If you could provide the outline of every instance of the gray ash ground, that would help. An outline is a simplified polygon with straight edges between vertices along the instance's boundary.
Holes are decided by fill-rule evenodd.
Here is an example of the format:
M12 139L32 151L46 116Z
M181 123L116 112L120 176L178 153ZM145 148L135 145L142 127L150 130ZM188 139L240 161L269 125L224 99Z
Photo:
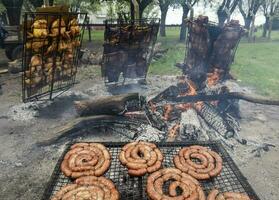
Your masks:
M38 146L40 142L53 137L58 129L69 121L75 118L76 114L73 105L73 101L82 99L95 98L102 96L111 95L106 89L102 79L95 75L95 71L99 70L97 66L88 66L85 68L81 69L77 79L81 82L53 102L21 104L21 80L19 77L7 75L0 78L2 80L6 80L3 86L3 93L0 97L0 139L1 143L0 148L0 165L1 169L0 176L0 199L5 199L9 200L18 199L27 200L40 199L50 178L52 172L57 161L64 149L67 140L54 145L42 147ZM251 148L243 145L237 145L235 152L230 152L233 158L256 192L262 200L278 200L279 192L277 188L279 185L279 155L279 125L278 121L279 117L279 107L258 105L240 101L241 119L241 130L240 135L246 138L257 141L275 144L276 148L272 148L267 152L261 152L261 157L256 157L255 153L251 153ZM147 86L143 88L137 88L142 94L151 97L157 94L175 82L176 77L164 76L149 76L147 82ZM96 131L86 137L87 140L96 141L119 141L124 139L110 132L104 134L104 131ZM237 88L237 84L231 83L233 88Z

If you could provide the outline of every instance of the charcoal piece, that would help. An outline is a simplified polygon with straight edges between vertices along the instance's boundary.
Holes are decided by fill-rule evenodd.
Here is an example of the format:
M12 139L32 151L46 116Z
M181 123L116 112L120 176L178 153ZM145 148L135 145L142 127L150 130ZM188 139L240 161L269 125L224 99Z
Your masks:
M142 108L141 103L139 99L134 99L126 101L126 105L125 106L128 112L140 111Z
M152 99L150 101L153 103L157 103L161 101L165 100L169 98L173 98L177 97L180 93L180 91L178 87L174 86L171 86L169 87L160 93Z

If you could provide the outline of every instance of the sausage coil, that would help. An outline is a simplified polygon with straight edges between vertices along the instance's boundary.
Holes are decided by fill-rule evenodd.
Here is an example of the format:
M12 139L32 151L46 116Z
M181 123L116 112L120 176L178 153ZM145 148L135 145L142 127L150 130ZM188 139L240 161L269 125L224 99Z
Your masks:
M139 141L135 142L134 142L126 144L122 149L122 150L119 155L119 159L122 164L128 168L128 171L129 175L134 176L142 176L147 173L151 173L159 169L160 169L163 160L163 156L161 152L157 147L155 144L147 142Z
M109 168L111 163L111 158L110 154L106 148L106 147L101 144L97 143L77 143L73 145L72 145L69 152L67 152L61 165L61 170L64 174L66 176L74 178L78 178L82 176L100 176L104 174Z
M148 197L152 200L205 200L206 198L204 193L198 181L194 178L178 169L174 168L165 168L155 172L148 176L147 180L147 184L146 188ZM167 192L164 192L163 187L168 181L169 187Z
M76 179L74 184L70 184L63 187L55 194L51 200L65 200L69 199L90 200L119 200L120 196L119 193L116 188L112 181L104 177L86 176L87 177L83 177Z
M176 167L177 168L199 180L202 180L209 179L212 177L218 176L221 172L222 168L222 164L223 162L221 157L215 152L205 147L204 147L196 145L195 146L185 147L180 150L178 154L178 155L175 156L173 160ZM200 161L198 163L193 161L193 159Z
M250 199L246 194L235 192L228 192L220 193L219 190L215 189L213 189L209 194L207 198L207 200L250 200Z

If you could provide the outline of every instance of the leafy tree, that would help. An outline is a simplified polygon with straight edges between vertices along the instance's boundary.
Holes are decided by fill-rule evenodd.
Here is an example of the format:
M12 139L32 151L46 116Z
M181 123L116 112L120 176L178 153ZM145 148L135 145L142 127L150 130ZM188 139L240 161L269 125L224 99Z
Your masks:
M5 7L0 0L0 23L7 24L6 7L5 9Z
M279 12L279 0L267 0L262 3L262 8L265 18L265 22L263 28L263 32L262 36L265 37L268 35L269 40L271 36L271 35L273 20L274 16Z
M245 26L246 29L249 30L251 30L250 29L253 19L255 19L255 17L260 7L264 1L265 0L240 0L238 6L240 12L244 20Z
M138 9L139 13L138 12L139 16L139 19L142 19L143 17L144 10L148 7L147 6L153 2L153 0L136 0L139 7L138 6L139 11ZM125 1L129 1L131 6L130 5L131 9L131 17L134 18L135 16L135 9L133 4L131 0L127 0Z
M136 1L138 5L138 9L139 19L142 19L143 17L144 11L150 4L154 2L154 0L134 0ZM127 4L127 2L130 6L130 11L132 20L133 19L135 19L135 9L137 8L135 8L132 0L99 0L99 2L105 2L103 1L110 2L116 2L120 4Z
M2 4L3 4L7 12L7 15L9 20L9 24L12 25L19 25L20 23L21 11L23 3L23 0L2 0Z
M233 13L237 6L240 0L223 0L221 4L220 4L218 8L217 13L218 18L219 26L223 26L226 20L230 20L230 15Z
M54 3L55 4L62 4L69 5L72 12L79 12L79 11L83 12L94 11L92 12L99 10L101 2L103 2L100 0L55 0Z
M169 7L174 3L175 3L175 0L158 0L159 8L160 6L161 15L161 19L160 32L160 36L165 37L166 35L165 24L166 26L166 18Z
M107 16L110 18L114 18L121 17L118 15L121 15L126 14L130 12L130 3L127 1L108 1L106 2L107 6Z
M143 13L143 18L159 18L159 8L156 2L155 1L153 2L146 7Z
M187 23L185 19L187 18L190 11L199 0L178 0L177 3L182 7L183 11L181 27L180 34L180 41L185 41L186 37L186 35Z
M24 0L27 1L35 7L35 8L40 7L44 4L44 0ZM54 1L55 0L49 0L49 5L53 5Z

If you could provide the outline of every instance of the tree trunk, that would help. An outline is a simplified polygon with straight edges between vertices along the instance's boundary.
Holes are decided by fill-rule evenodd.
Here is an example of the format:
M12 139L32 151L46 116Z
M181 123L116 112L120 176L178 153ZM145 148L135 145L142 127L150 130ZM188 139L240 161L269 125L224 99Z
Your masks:
M250 28L249 37L248 41L251 42L255 42L255 16L253 16L251 21Z
M3 24L7 25L8 24L6 12L4 12L0 14L0 17L3 23Z
M9 25L20 25L21 11L23 3L23 0L16 0L10 1L12 0L2 0L3 5L6 7L8 17L9 21Z
M133 1L130 1L130 8L131 16L131 20L135 20L135 11L134 8L135 10L134 5L132 2Z
M183 13L181 26L180 35L180 40L181 42L185 41L186 37L187 24L186 21L187 15L188 17L189 9L187 5L185 6L183 6Z
M262 37L266 37L267 35L267 31L269 27L269 22L270 20L268 16L265 16L265 22L263 26L263 30Z
M244 19L245 23L245 24L244 28L248 30L250 30L251 23L253 18L252 16L249 16Z
M166 23L166 18L168 9L168 5L166 8L161 8L161 20L160 31L160 35L161 37L165 37L166 35L165 25Z
M272 22L272 17L269 22L268 33L268 40L272 39L271 38L272 27L273 23Z
M139 18L140 20L143 19L143 13L145 8L142 8L140 5L139 10Z
M227 16L225 12L223 11L221 11L217 13L218 15L218 25L221 27L223 27L225 22L227 18Z

